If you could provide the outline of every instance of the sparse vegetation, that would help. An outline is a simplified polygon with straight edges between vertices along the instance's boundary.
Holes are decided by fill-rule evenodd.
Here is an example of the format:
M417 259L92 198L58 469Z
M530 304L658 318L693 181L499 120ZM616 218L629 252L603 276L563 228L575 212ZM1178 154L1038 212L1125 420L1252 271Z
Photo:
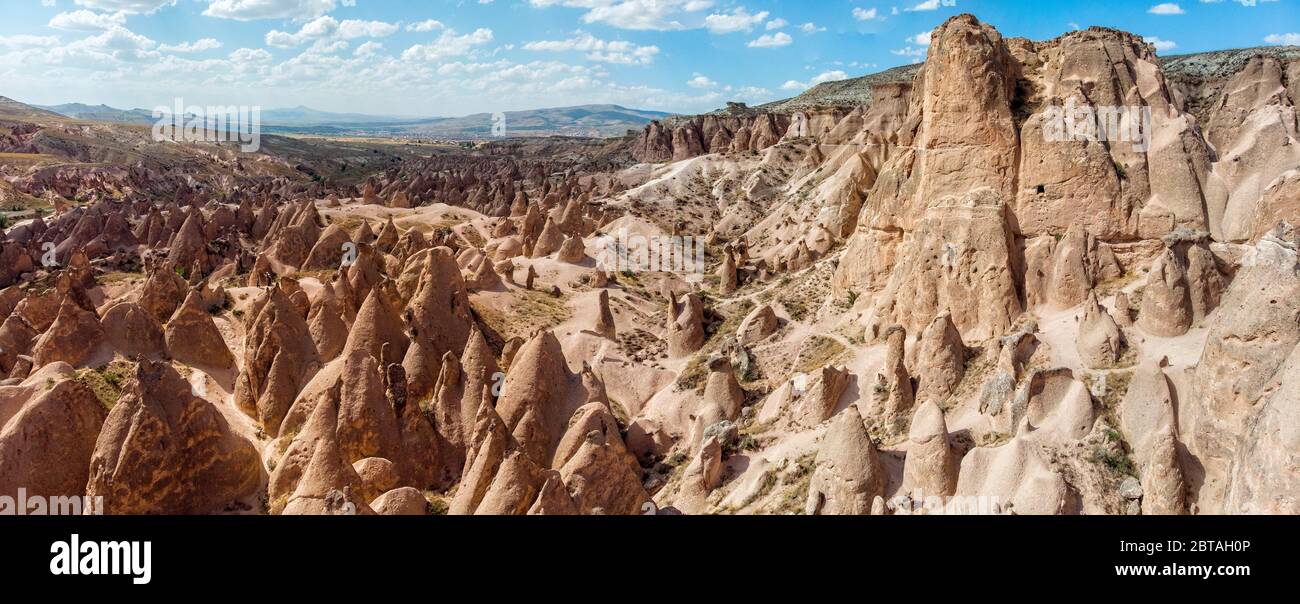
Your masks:
M130 284L143 277L143 275L137 273L119 272L110 272L98 277L97 281L102 285Z
M802 514L808 495L811 484L811 479L816 467L815 454L809 453L797 459L782 476L781 481L786 486L776 511L782 514Z
M281 495L272 501L269 509L271 514L278 515L282 513L288 502L289 494L286 493Z
M1095 463L1102 465L1112 473L1121 476L1137 476L1136 466L1130 456L1120 446L1115 447L1098 447L1094 448L1091 460ZM1114 434L1119 435L1112 430Z
M289 432L277 439L276 444L277 456L283 456L298 434L297 429Z
M715 340L723 339L736 333L744 319L752 310L755 306L754 302L747 298L743 299L727 311L725 318L716 326L709 342L706 342L706 348L713 344L717 343Z
M795 361L792 371L798 373L811 373L832 364L843 356L848 350L838 341L829 337L813 335L806 340Z
M682 391L699 389L703 387L708 374L707 361L709 356L703 350L692 356L676 381L677 388Z
M808 317L809 312L809 308L803 299L799 298L791 298L784 301L784 305L786 310L792 319L796 321L801 321Z
M723 448L724 456L729 457L740 452L751 451L755 451L760 448L757 439L751 434L745 434L741 433L738 437L735 442L726 444Z
M447 499L444 495L431 491L425 490L423 494L428 503L428 514L441 516L449 514L449 503Z
M1133 370L1115 370L1105 372L1085 374L1084 380L1093 396L1096 405L1100 407L1103 416L1110 425L1119 425L1118 416L1119 406L1130 386L1134 374Z
M104 407L110 410L114 407L120 397L125 384L131 377L134 370L134 365L124 361L116 361L97 369L83 369L78 371L76 379L91 389Z
M776 472L770 470L766 470L760 479L760 483L758 489L741 503L739 507L744 508L770 494L779 483L780 479Z
M566 303L567 297L556 298L545 292L537 291L523 291L511 301L509 308L500 308L470 301L475 313L493 330L505 338L516 337L527 337L539 329L549 329L571 318L572 314Z

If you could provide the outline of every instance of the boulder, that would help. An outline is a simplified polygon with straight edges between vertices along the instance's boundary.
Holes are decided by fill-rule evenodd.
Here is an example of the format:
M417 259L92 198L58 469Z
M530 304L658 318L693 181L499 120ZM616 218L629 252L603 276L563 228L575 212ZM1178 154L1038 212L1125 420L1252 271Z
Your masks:
M411 487L403 487L386 492L371 502L370 506L378 515L393 516L403 515L408 516L422 516L428 514L429 504L427 500L419 490Z
M741 323L736 334L737 341L742 345L749 346L760 342L776 332L779 326L779 320L770 304L763 304L750 312Z
M373 501L381 495L402 486L401 477L396 466L390 460L372 457L359 460L353 464L353 468L362 482L362 489L359 494L362 497Z

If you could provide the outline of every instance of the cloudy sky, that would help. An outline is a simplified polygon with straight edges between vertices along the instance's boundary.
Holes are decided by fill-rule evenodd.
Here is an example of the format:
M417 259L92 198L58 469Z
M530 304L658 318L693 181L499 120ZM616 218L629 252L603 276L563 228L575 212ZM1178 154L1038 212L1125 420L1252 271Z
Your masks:
M758 103L791 96L815 83L865 74L923 59L930 29L958 12L972 12L1010 36L1047 39L1074 28L1103 24L1144 35L1164 54L1300 42L1300 0L1183 0L1179 2L1100 0L611 0L0 0L0 95L38 104L81 102L126 108L171 105L177 96L192 104L258 105L269 108L305 105L324 110L410 116L452 116L478 112L599 103L678 112L708 111L730 100Z

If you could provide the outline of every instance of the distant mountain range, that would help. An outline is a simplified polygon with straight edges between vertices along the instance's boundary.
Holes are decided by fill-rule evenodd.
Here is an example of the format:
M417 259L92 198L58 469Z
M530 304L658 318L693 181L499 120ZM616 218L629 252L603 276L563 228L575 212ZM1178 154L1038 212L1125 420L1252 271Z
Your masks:
M47 106L32 105L35 107L67 117L80 120L130 124L149 124L155 121L150 110L138 109L124 110L102 105L95 106L78 103L70 103L61 105Z
M382 116L352 113L335 113L300 107L262 110L261 115L263 132L304 135L482 140L496 137L493 127L497 122L494 114L484 113L455 118ZM629 130L639 130L649 122L669 117L669 113L633 109L607 104L542 109L504 113L504 136L509 137L569 136L598 137L621 136ZM125 124L150 125L157 121L152 110L138 108L126 110L107 106L71 103L59 105L37 107L72 119Z
M62 119L64 116L51 111L24 104L15 100L6 97L0 96L0 117L10 119L22 120L31 119Z

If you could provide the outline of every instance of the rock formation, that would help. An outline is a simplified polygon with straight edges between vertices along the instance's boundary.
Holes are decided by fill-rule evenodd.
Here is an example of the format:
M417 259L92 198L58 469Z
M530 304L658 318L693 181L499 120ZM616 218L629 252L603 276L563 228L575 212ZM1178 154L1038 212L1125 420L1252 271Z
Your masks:
M0 139L0 198L9 219L0 235L0 494L104 495L109 513L432 514L950 514L949 497L989 514L1151 514L1298 513L1294 431L1300 343L1300 144L1300 55L1286 45L1163 57L1141 36L1095 26L1042 41L1006 37L971 15L957 15L930 32L923 62L813 87L790 99L656 120L621 138L513 136L420 152L414 143L367 149L321 137L286 139L250 155L202 142L162 149L136 127L56 119L9 100ZM10 207L55 209L15 215Z
M869 513L874 498L883 494L885 475L874 444L866 430L856 406L850 406L835 417L816 456L816 467L811 480L805 512L810 515L865 515Z
M87 495L104 497L107 514L200 514L221 512L228 505L251 495L257 487L261 474L257 451L250 442L233 433L218 409L192 393L190 384L169 365L153 361L144 361L107 417L91 458Z

